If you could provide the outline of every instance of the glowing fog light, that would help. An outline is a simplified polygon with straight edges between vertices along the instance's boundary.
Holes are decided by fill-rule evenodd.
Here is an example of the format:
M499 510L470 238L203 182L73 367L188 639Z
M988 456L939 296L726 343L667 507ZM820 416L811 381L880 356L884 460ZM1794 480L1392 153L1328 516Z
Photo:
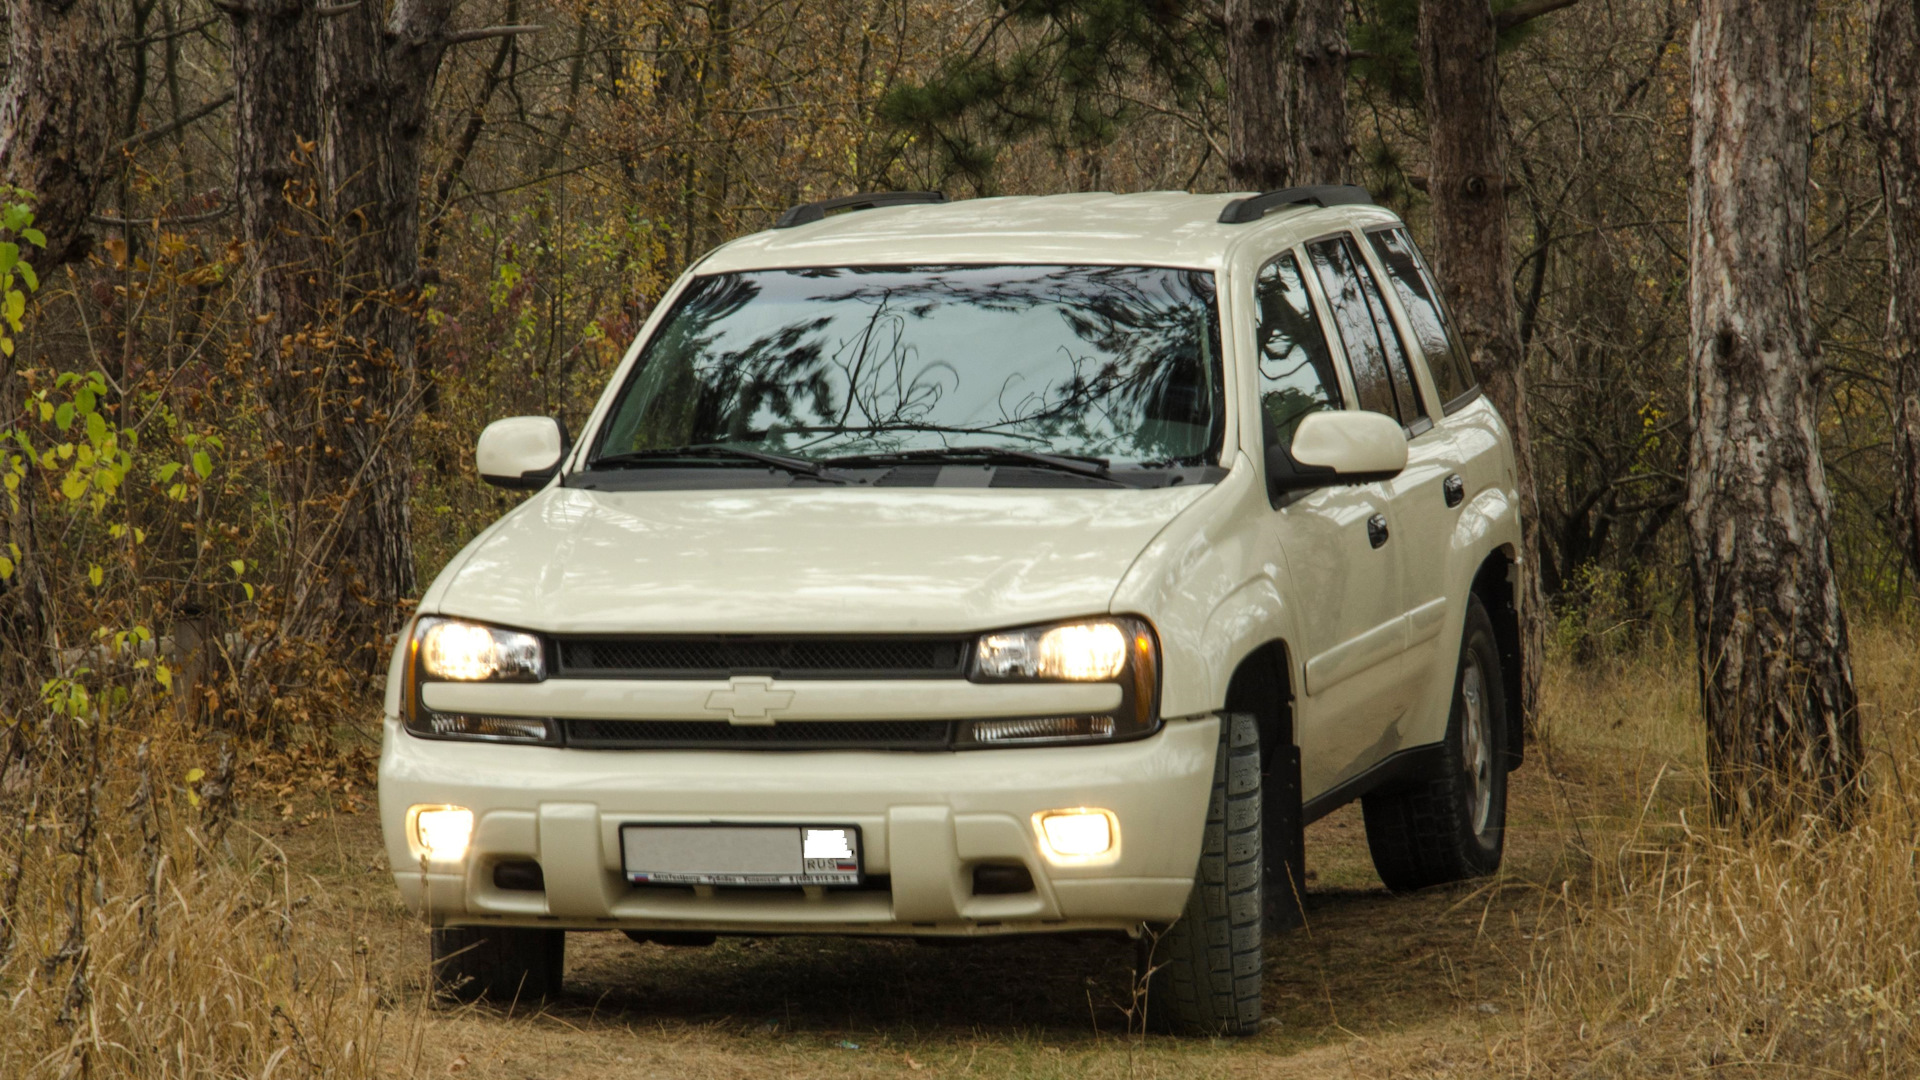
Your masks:
M434 861L457 861L463 858L468 849L473 829L474 815L472 811L464 808L444 806L430 807L414 807L416 837L420 845Z
M1105 856L1116 849L1118 840L1118 824L1110 811L1093 808L1075 808L1041 812L1034 817L1046 852L1051 860L1058 864L1092 860Z

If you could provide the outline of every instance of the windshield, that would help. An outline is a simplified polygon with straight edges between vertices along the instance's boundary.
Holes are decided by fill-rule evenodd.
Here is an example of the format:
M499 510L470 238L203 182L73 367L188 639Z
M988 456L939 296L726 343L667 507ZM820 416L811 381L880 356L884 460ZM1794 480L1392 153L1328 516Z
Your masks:
M705 276L693 281L651 339L616 400L595 451L596 460L666 448L727 446L812 459L983 448L1100 458L1117 468L1207 465L1217 462L1224 409L1214 280L1211 272L1143 267L1053 266L835 268L758 271Z

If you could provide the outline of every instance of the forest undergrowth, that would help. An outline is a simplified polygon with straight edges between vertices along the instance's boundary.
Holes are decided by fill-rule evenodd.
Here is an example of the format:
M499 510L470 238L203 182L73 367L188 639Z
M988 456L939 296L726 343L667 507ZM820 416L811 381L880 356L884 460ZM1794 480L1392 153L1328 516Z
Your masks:
M1392 940L1387 920L1468 920L1466 936L1438 944L1447 971L1473 957L1500 956L1450 1011L1378 1009L1362 1022L1366 981L1329 984L1323 1001L1283 1009L1273 1032L1240 1043L1135 1036L1093 1019L1002 1028L850 1017L754 1041L728 1032L764 1033L759 1016L639 1016L606 1009L594 952L576 953L567 999L527 1017L433 1004L423 990L423 935L378 884L386 876L367 802L368 742L356 729L275 747L141 733L176 728L131 711L92 732L94 777L75 799L50 799L25 756L12 754L0 793L9 823L0 860L0 1075L11 1077L313 1077L586 1075L613 1031L671 1075L841 1074L861 1041L905 1048L856 1070L962 1072L968 1061L1019 1075L1238 1075L1285 1055L1306 1074L1583 1076L1778 1075L1910 1076L1920 1072L1920 982L1912 963L1920 935L1920 776L1907 775L1920 739L1920 666L1909 621L1881 621L1858 629L1856 654L1874 757L1871 794L1851 830L1811 825L1749 841L1716 828L1707 817L1700 728L1684 643L1651 644L1579 665L1557 661L1547 678L1542 741L1514 782L1517 804L1507 870L1494 879L1403 900L1381 893L1357 850L1310 840L1320 935L1343 934L1381 982L1427 977ZM713 966L740 967L761 982L795 978L774 952L725 951L642 957L676 993L724 1014L730 999L707 986ZM333 818L343 860L374 871L357 892L306 842ZM945 992L987 996L1015 992L985 980ZM1344 899L1343 875L1380 895ZM531 1072L505 1067L526 1055L545 1063ZM892 954L828 953L852 964ZM480 1037L492 1056L457 1048ZM1020 967L1018 949L988 963Z

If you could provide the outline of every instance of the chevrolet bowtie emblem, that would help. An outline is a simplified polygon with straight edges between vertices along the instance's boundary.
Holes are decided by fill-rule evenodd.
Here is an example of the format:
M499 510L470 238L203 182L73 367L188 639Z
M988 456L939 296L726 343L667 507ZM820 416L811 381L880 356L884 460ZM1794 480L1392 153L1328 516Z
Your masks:
M772 679L762 678L737 678L730 680L728 689L711 692L704 707L711 712L727 712L730 724L764 726L775 723L773 714L789 707L794 697L793 691L772 689Z

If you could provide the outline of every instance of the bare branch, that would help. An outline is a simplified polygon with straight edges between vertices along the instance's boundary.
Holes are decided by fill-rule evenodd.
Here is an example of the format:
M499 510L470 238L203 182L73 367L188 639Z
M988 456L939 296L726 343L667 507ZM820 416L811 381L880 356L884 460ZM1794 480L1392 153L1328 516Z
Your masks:
M160 227L177 226L201 223L225 217L237 208L237 203L230 201L220 207L202 213L170 218L144 218L132 219L99 214L90 214L89 218L93 223L123 228L138 227Z
M121 151L132 151L184 128L213 113L231 102L235 96L231 90L215 99L161 127L138 133L121 141L114 149Z
M1496 32L1504 32L1539 17L1576 4L1581 0L1523 0L1525 1L1496 15Z
M470 42L505 36L536 33L544 30L545 26L535 25L505 25L455 32L445 37L445 44L449 46Z

